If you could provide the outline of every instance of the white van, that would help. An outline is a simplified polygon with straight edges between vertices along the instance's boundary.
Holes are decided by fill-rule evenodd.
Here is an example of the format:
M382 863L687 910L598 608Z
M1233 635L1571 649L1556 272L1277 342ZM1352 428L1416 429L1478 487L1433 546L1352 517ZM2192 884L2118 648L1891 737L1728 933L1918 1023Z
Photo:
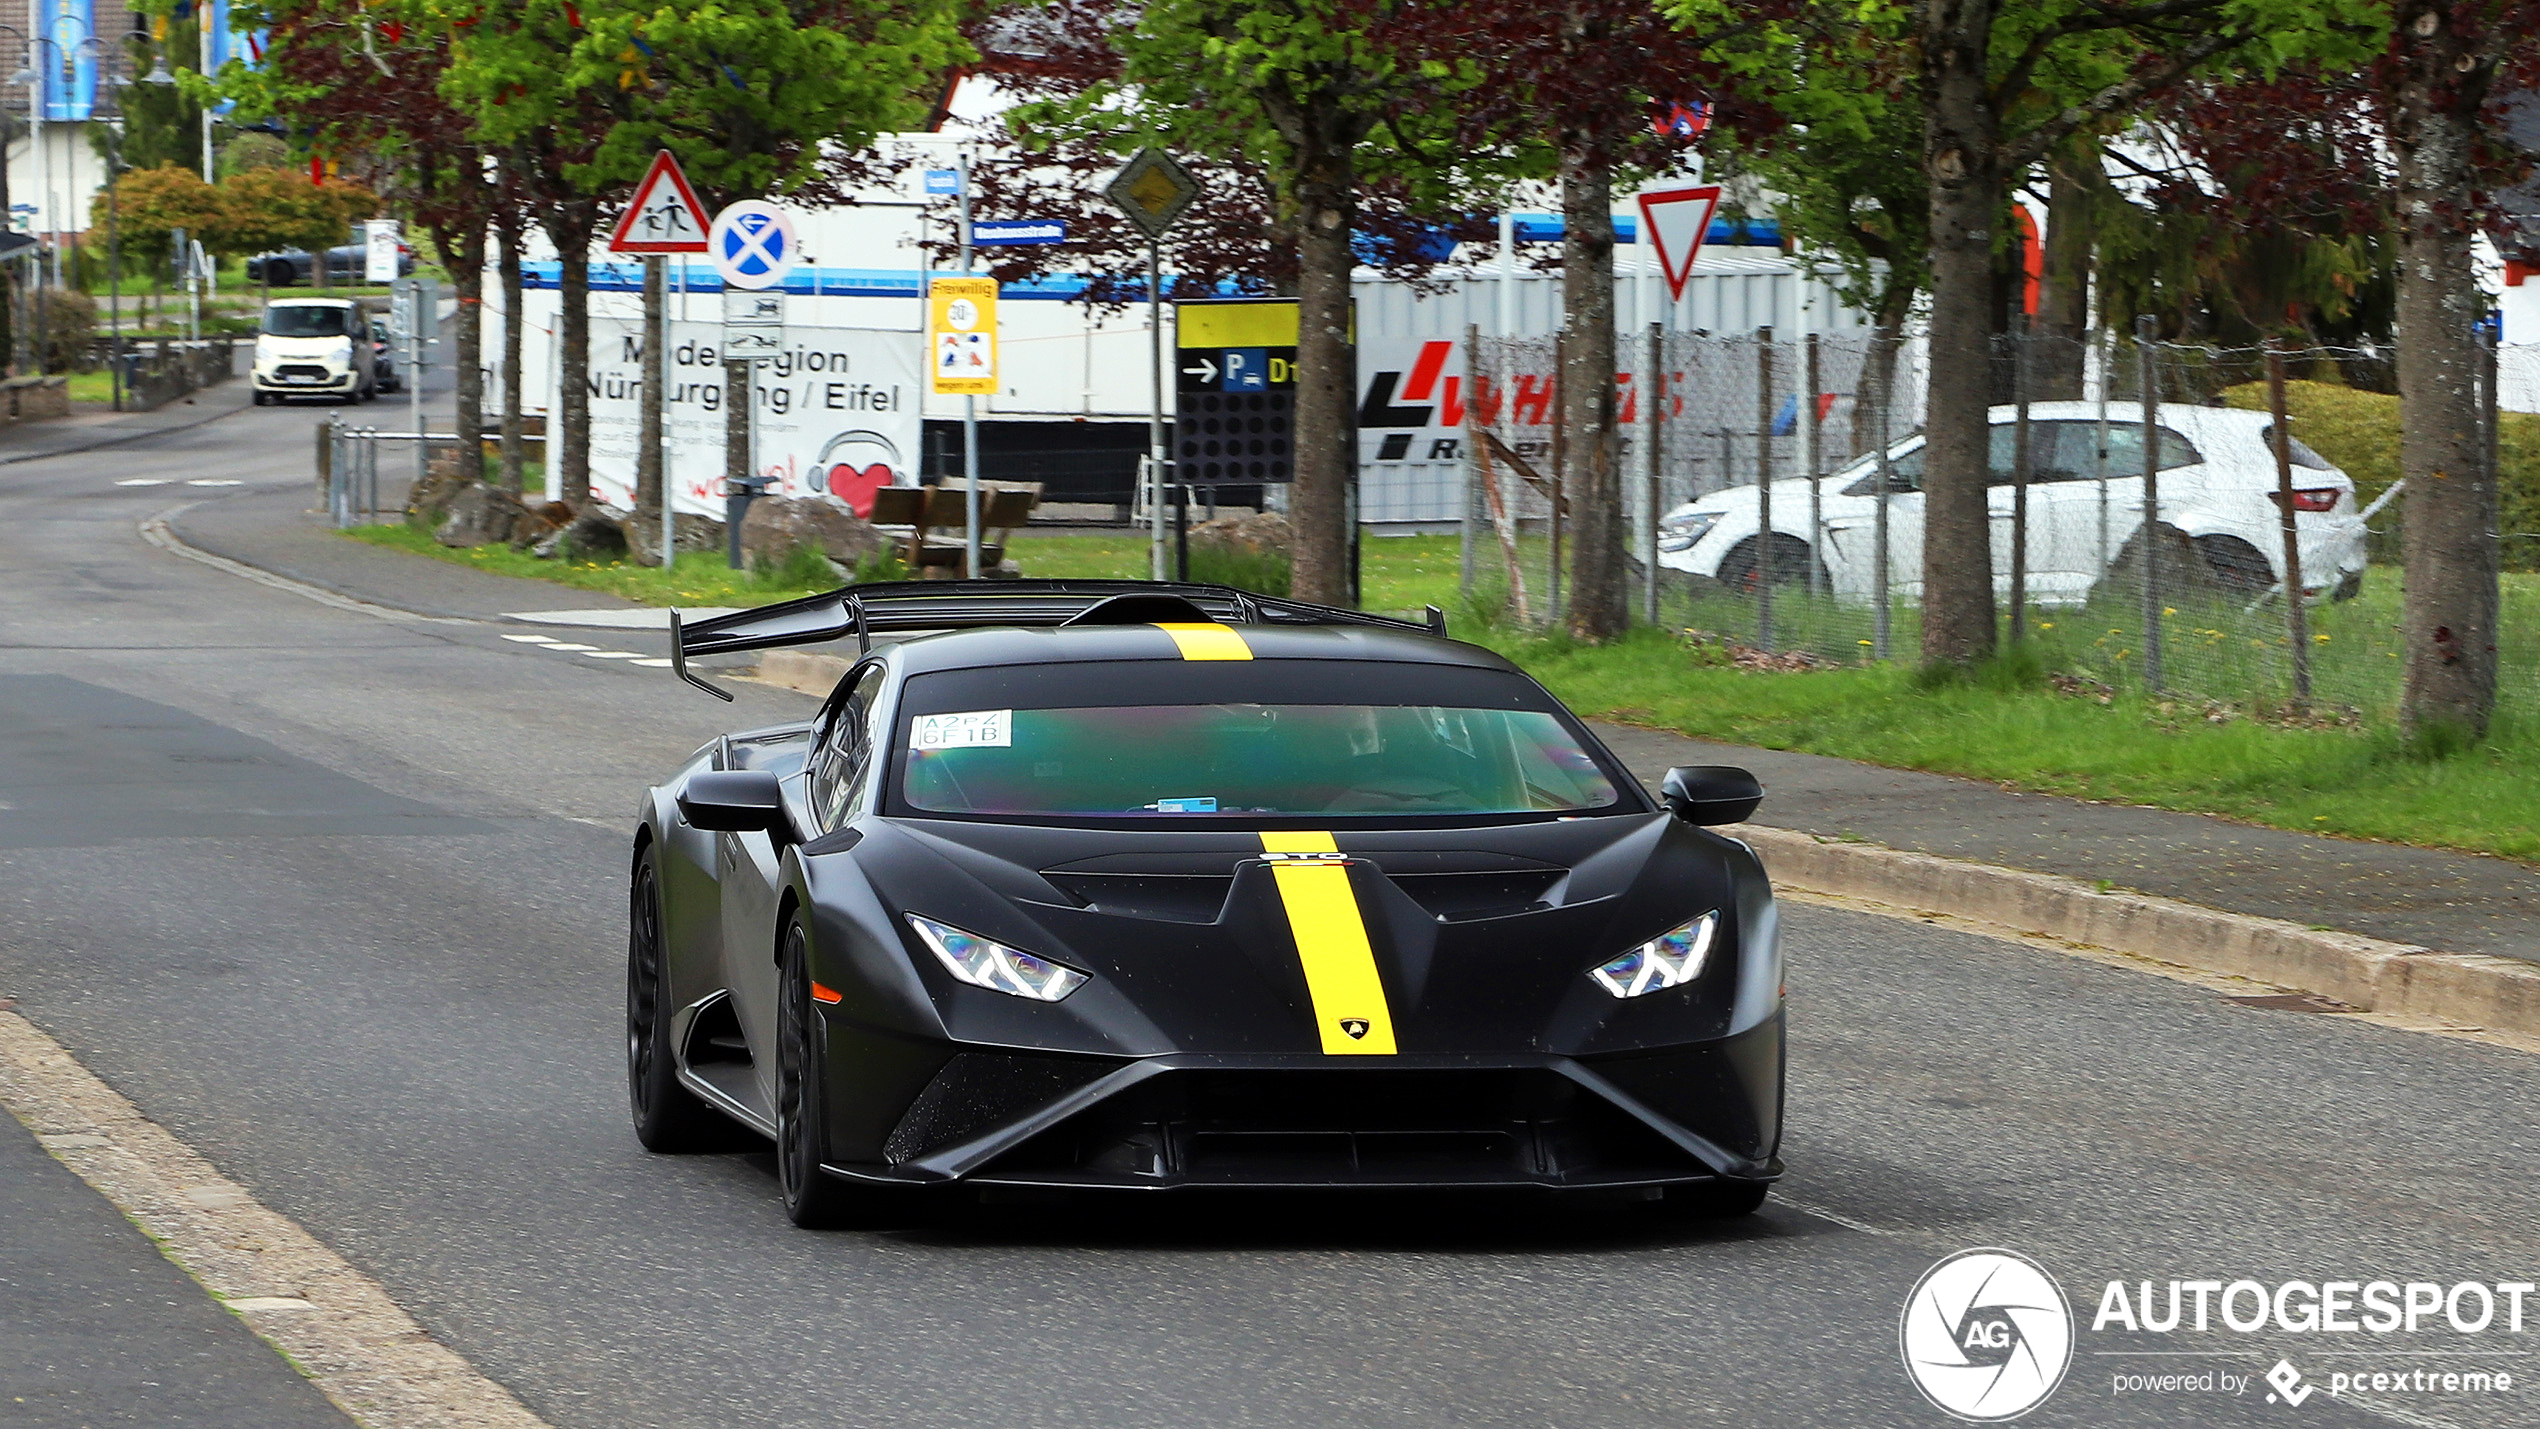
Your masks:
M266 306L255 350L252 378L254 403L261 406L293 395L326 396L348 403L372 400L380 388L369 314L354 300L311 297L274 300Z

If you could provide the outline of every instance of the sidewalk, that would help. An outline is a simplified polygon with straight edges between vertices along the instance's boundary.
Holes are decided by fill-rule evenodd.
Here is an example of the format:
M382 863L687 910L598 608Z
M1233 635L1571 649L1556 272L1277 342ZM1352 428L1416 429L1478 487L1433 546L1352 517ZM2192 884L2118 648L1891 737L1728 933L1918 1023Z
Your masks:
M1792 831L2073 878L2217 909L2457 953L2540 961L2540 869L2498 858L2273 830L2208 816L2007 791L1991 783L1815 756L1701 742L1663 731L1599 724L1597 733L1652 789L1671 765L1725 763L1751 768L1769 791L1755 822ZM221 555L381 604L430 613L493 617L510 611L627 604L588 592L486 574L344 540L301 513L302 493L265 492L201 505L175 524L183 538Z
M75 404L72 416L0 428L0 464L13 464L105 448L199 426L252 406L252 384L237 376L148 412L115 412L90 409L90 404Z

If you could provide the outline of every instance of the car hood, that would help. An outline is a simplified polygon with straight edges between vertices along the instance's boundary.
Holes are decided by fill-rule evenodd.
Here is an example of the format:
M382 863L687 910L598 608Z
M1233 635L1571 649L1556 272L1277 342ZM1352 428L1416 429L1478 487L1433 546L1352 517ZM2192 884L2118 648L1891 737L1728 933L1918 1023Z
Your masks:
M883 1020L931 1019L955 1040L1129 1057L1183 1051L1263 1055L1313 1054L1323 1049L1313 994L1277 877L1258 833L1094 830L932 820L875 820L849 857L805 853L798 862L818 937L866 943L885 929L919 975ZM1770 902L1760 870L1744 846L1659 812L1435 830L1334 831L1401 1053L1608 1053L1723 1035L1746 1009L1738 995L1741 938L1770 944ZM953 984L906 928L912 912L1080 969L1091 980L1055 1007ZM1590 968L1714 910L1721 916L1703 978L1664 994L1620 1001L1589 980Z

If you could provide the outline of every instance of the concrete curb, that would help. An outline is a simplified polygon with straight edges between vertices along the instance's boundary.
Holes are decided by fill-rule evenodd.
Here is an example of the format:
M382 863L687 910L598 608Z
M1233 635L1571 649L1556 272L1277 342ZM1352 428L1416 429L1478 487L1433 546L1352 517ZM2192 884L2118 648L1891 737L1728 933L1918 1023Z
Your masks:
M2324 996L2353 1008L2520 1036L2540 1038L2540 964L2493 956L2453 954L2128 892L2100 890L2078 880L1750 824L1723 830L1756 848L1777 887L1949 916ZM839 656L773 650L762 657L758 680L825 697L853 663Z
M1973 920L2021 932L2326 996L2358 1010L2425 1019L2468 1029L2540 1037L2540 964L2491 956L2454 954L2123 891L2102 891L2079 880L1744 824L1724 830L1755 847L1777 886Z

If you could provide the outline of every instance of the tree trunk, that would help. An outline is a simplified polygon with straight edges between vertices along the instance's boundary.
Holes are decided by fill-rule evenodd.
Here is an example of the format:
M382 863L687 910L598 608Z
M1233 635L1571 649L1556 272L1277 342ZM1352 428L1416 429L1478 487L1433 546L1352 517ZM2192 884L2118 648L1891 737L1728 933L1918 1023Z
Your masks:
M1350 244L1354 215L1354 141L1337 140L1323 116L1308 112L1300 125L1306 142L1298 146L1294 198L1297 217L1299 331L1293 439L1294 478L1289 516L1294 528L1293 591L1300 600L1333 605L1350 604L1352 540L1349 483L1356 440L1350 280L1354 259Z
M550 414L547 450L563 502L577 510L592 499L589 465L590 409L589 394L589 251L596 209L587 203L573 203L550 209L541 219L556 250L561 267L558 336L558 403Z
M1563 259L1564 341L1557 379L1568 457L1563 474L1573 546L1568 630L1581 641L1602 642L1623 634L1628 618L1617 411L1612 203L1612 171L1588 136L1572 135L1560 160L1565 232Z
M1994 230L2005 214L1997 119L1989 104L1986 65L1995 0L1926 0L1921 18L1926 119L1925 160L1929 177L1932 285L1925 460L1922 657L1927 665L1969 665L1992 654L1996 643L1987 504Z
M482 433L483 421L482 305L481 288L486 242L482 226L469 222L454 236L435 233L436 246L442 253L455 255L457 271L474 279L474 287L462 287L457 293L454 325L455 429L459 439L457 455L458 474L467 481L483 481L484 473ZM416 374L409 373L406 380L416 381Z
M2401 400L2401 467L2408 484L2401 542L2405 569L2403 728L2413 736L2448 730L2471 739L2484 738L2496 698L2499 589L2496 541L2498 497L2483 428L2480 347L2475 327L2483 308L2470 265L2477 121L2489 71L2437 9L2415 17L2404 17L2395 41L2404 67L2394 131L2401 238L2396 297L2397 374Z
M2091 194L2086 180L2100 162L2096 141L2084 138L2069 142L2048 165L2048 196L2037 332L2029 373L2031 400L2080 400L2083 390L2084 356L2089 324L2089 292L2094 241L2091 219Z
M1906 430L1889 406L1893 399L1897 361L1906 320L1910 319L1918 291L1911 283L1893 282L1884 285L1877 302L1870 346L1866 352L1855 403L1855 412L1850 435L1852 456L1873 452L1883 439L1891 446Z
M499 275L505 316L501 358L503 399L500 438L500 484L516 493L525 494L525 427L522 391L524 278L521 252L524 224L518 213L499 214L496 221Z

